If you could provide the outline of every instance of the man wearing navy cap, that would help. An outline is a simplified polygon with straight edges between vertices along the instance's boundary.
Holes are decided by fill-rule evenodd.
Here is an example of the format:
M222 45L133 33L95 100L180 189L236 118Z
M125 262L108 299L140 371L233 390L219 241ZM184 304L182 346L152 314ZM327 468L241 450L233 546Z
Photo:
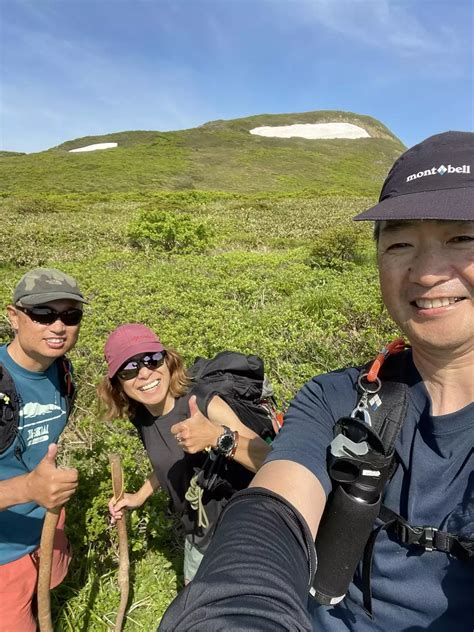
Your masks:
M272 450L248 490L238 493L226 508L195 579L171 605L158 629L209 632L220 630L360 632L378 631L391 632L467 632L474 629L473 593L474 512L474 133L448 132L431 137L405 152L395 163L385 181L378 204L357 216L355 220L374 220L380 283L384 304L412 347L389 358L384 368L395 367L396 378L385 378L382 365L380 391L377 372L388 352L384 352L370 369L376 373L371 377L355 367L315 377L302 388L293 401ZM346 588L330 592L347 570L345 564L362 536L361 556L372 529L365 561L348 580ZM378 441L384 432L385 443L397 419L401 428L392 437L396 459L388 469ZM377 411L383 411L383 433L375 434ZM390 412L386 402L389 391L393 397ZM368 533L361 536L371 510Z
M36 628L34 601L37 580L40 538L46 510L60 507L69 500L77 488L78 474L75 469L56 467L57 442L70 414L74 393L70 367L65 355L77 342L85 300L74 278L56 269L36 268L28 272L21 278L14 291L12 303L6 307L14 337L10 344L0 346L0 632L34 632ZM66 574L71 557L64 531L64 511L61 511L56 531L52 563L51 587L58 585Z

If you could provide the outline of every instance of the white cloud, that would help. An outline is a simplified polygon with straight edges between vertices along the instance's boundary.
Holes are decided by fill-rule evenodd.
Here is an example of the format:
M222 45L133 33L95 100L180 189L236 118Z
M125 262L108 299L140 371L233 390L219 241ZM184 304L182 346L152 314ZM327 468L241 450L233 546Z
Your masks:
M413 57L429 54L434 55L447 54L451 57L459 48L458 34L440 23L435 30L415 14L415 2L402 2L394 0L297 0L291 4L298 16L306 22L317 23L356 42L360 42L373 48L390 49L399 57ZM430 2L419 3L418 8L419 12L423 10L423 4L429 12Z

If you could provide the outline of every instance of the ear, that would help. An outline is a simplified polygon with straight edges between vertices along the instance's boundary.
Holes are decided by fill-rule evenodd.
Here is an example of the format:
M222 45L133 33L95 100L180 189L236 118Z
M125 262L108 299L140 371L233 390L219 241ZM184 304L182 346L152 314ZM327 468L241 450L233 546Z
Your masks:
M7 313L8 319L13 330L14 330L15 334L18 332L19 326L19 319L18 310L11 304L7 306Z

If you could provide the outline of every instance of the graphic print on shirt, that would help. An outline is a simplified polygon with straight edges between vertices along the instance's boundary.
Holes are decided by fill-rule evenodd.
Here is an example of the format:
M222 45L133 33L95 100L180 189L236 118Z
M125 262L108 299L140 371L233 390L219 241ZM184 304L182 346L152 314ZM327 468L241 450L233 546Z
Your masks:
M21 406L20 413L21 422L20 427L24 441L27 447L44 442L51 442L50 435L50 423L62 418L66 414L66 410L56 403L52 404L44 404L37 402L29 402Z

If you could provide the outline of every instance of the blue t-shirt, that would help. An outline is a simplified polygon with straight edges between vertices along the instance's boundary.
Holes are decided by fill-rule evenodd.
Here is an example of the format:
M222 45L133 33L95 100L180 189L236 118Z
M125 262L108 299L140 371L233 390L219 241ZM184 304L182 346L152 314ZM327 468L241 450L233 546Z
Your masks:
M18 432L16 438L6 451L0 454L0 481L23 475L34 469L46 454L49 444L57 441L66 424L66 400L60 394L57 364L53 363L46 372L33 372L20 367L9 355L5 344L0 349L0 362L10 374L14 382L20 401L20 414ZM45 509L33 502L13 506L0 512L0 564L4 564L20 558L36 549L39 545Z
M382 531L376 541L372 568L373 620L362 610L362 596L359 570L343 602L335 607L320 606L310 597L309 606L315 630L329 632L423 632L471 632L474 628L474 575L473 566L437 551L425 552L419 547L405 547L390 539L386 532ZM453 414L432 417L430 398L415 367L411 364L408 413L396 446L401 463L385 491L384 504L403 517L412 525L428 525L466 537L474 537L474 402ZM333 427L338 418L349 415L357 403L356 384L358 369L347 369L314 378L304 386L293 401L285 417L285 422L266 461L285 459L292 460L308 468L318 478L327 494L331 491L331 482L326 471L326 450L333 437Z

